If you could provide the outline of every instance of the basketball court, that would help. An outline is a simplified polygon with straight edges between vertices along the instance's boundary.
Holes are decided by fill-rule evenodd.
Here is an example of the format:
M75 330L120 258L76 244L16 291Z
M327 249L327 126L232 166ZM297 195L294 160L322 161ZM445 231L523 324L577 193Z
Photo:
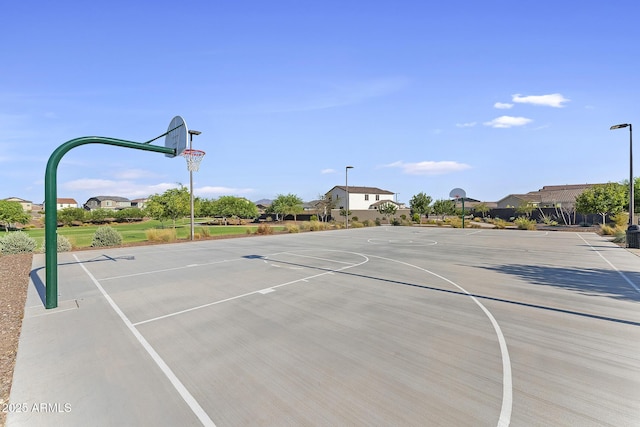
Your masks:
M42 306L45 256L35 255L8 416L8 426L205 425L229 426L322 425L471 425L475 426L520 425L639 425L640 416L640 257L591 233L401 227L366 228L61 253L58 260L58 308L47 310Z

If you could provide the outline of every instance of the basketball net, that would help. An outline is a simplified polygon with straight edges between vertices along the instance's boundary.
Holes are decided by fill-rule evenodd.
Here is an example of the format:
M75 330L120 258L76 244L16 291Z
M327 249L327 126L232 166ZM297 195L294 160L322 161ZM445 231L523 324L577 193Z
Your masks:
M182 152L182 156L186 158L188 171L198 171L200 164L202 160L205 155L205 152L200 150L186 149Z

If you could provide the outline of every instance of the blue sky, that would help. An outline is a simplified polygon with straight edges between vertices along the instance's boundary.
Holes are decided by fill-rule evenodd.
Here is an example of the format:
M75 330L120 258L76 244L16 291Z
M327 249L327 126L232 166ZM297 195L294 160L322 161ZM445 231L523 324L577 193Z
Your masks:
M511 193L534 191L545 185L620 181L629 177L629 129L609 131L612 124L637 122L639 130L640 3L633 1L360 1L230 1L136 2L115 0L107 3L23 1L3 7L0 83L0 198L16 196L38 203L44 200L44 172L49 155L63 142L82 136L102 136L142 142L164 133L174 115L182 115L190 128L203 132L194 139L194 147L208 152L199 172L194 173L194 194L208 199L231 194L255 200L293 192L307 201L345 182L345 166L350 165L349 185L374 186L397 193L401 203L422 191L436 199L447 198L452 188L465 188L468 197L493 202ZM102 145L87 145L70 150L58 168L58 197L73 197L81 204L96 194L139 198L190 182L184 159L149 152Z

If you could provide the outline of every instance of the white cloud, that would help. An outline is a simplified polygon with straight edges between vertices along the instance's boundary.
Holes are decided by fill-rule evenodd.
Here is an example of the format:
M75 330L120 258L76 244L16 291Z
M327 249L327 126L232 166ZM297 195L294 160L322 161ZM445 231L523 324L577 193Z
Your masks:
M415 175L439 175L462 171L470 168L472 166L454 161L425 161L413 163L407 163L400 161L398 161L384 166L385 167L397 167L402 169L404 174Z
M563 94L556 93L554 94L543 95L533 96L521 96L520 94L516 94L512 95L512 101L517 103L521 103L554 107L555 108L560 108L564 107L564 103L571 101L562 95Z
M499 109L511 109L513 106L513 104L509 103L496 102L494 105L494 108Z
M477 122L470 122L466 123L460 123L456 124L456 127L462 128L473 127L477 125Z
M336 173L336 170L329 168L325 169L322 169L320 173L323 174L331 174Z
M516 126L523 126L533 121L530 119L524 117L502 116L499 117L494 119L490 121L482 123L486 126L489 126L495 128L508 128Z

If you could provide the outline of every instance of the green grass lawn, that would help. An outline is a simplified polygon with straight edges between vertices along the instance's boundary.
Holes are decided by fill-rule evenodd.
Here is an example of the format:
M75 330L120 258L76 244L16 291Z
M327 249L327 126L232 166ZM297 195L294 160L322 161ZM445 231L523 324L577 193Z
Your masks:
M123 244L142 242L147 241L146 230L152 229L173 228L172 222L165 222L164 226L158 220L149 220L145 221L126 224L110 224L110 226L119 232L122 236ZM79 248L86 247L90 247L92 242L94 233L98 227L97 225L84 225L75 227L58 227L58 234L62 235L68 238L74 247ZM249 229L251 233L255 233L257 226L253 224L237 226L203 226L197 225L198 219L194 228L194 234L204 236L239 235L247 234ZM176 233L179 240L187 240L190 236L190 224L188 219L181 220L176 223ZM45 236L45 232L44 228L25 229L24 231L38 242L38 247L42 246ZM274 231L281 231L285 228L281 226L273 226Z

